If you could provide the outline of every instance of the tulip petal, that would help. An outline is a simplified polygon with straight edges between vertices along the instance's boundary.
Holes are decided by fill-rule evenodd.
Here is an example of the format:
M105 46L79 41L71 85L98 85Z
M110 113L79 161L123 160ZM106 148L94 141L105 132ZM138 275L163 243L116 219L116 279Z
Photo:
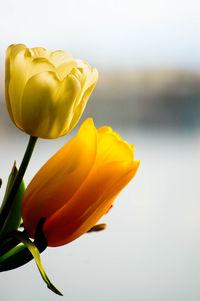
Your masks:
M66 62L61 65L60 64L57 68L57 71L62 81L69 73L70 73L73 68L77 67L77 65L76 60L70 60Z
M69 132L71 129L70 124L71 126L71 120L74 118L79 118L75 112L74 111L74 107L76 100L77 96L79 93L81 89L80 83L75 77L70 74L68 76L64 78L64 79L58 86L56 92L56 105L54 109L55 115L59 117L58 123L57 121L57 131L56 135L62 136Z
M44 58L36 57L38 58L34 58L31 62L28 71L27 69L27 74L26 81L27 81L33 76L38 74L39 73L50 71L56 72L56 69L53 64L52 64L45 58Z
M64 51L60 50L52 52L51 52L49 57L49 61L53 64L54 64L54 66L58 67L63 64L69 61L72 61L73 60L73 56L70 54Z
M93 90L96 85L98 78L98 73L96 69L94 69L91 74L90 79L90 86L85 86L87 85L85 83L87 79L87 76L85 79L81 92L77 98L76 102L74 106L73 118L70 125L70 131L76 125L80 118L84 110L88 100ZM85 88L87 87L87 89Z
M25 227L28 232L33 235L38 221L43 217L47 218L68 202L87 177L94 163L96 156L97 139L96 134L96 129L94 126L92 119L87 119L80 128L76 137L71 140L46 163L35 176L27 188L24 197L22 207L22 214ZM32 205L34 202L34 212L32 209Z
M66 134L72 129L72 124L76 124L78 121L88 98L91 93L88 92L93 84L96 83L95 74L96 72L92 72L90 66L81 60L75 60L71 55L64 51L57 51L51 52L41 47L37 47L29 49L22 43L17 45L12 45L8 48L6 58L6 75L5 92L7 108L10 116L12 120L18 128L30 135L42 138L53 139Z
M122 161L126 160L127 162L129 161L133 161L134 154L134 150L128 143L121 139L121 138L117 133L113 132L111 128L109 127L102 127L104 128L99 128L97 131L98 144L97 157L95 164L96 167L103 164L114 161Z
M17 126L21 128L20 106L20 102L25 84L26 82L26 71L30 63L30 59L25 60L24 58L25 56L26 50L25 46L20 48L18 46L18 52L17 49L10 50L13 52L12 53L10 57L10 75L11 73L10 79L8 85L8 91L10 103L10 107L12 108L12 114L15 122Z
M82 114L84 110L88 100L96 84L96 83L91 86L91 87L87 89L82 97L81 101L78 106L73 108L73 113L72 115L73 117L70 124L69 130L73 129L78 122L81 117ZM65 133L62 134L65 135Z
M73 105L73 101L72 101L80 90L80 86L78 81L73 77L68 76L64 81L60 82L58 78L54 72L42 72L30 78L25 87L22 99L22 119L23 127L25 131L33 136L38 136L44 138L54 138L59 137L63 128L63 123L66 125L68 118L71 122L71 113Z
M26 46L22 44L17 44L19 45L12 45L8 47L6 54L5 73L5 96L6 104L8 111L9 114L13 122L15 122L14 117L12 110L12 107L10 101L9 91L11 72L11 67L12 63L11 62L20 51L25 49L26 47Z
M138 167L138 163L122 162L113 162L100 167L92 171L86 180L76 193L66 205L49 217L44 226L44 232L49 246L59 246L70 242L89 230L108 210L114 199L122 188L132 179L136 172Z
M23 128L22 124L21 107L21 101L25 85L28 79L34 74L44 71L54 71L55 69L53 65L49 63L46 59L42 58L37 58L33 59L32 56L31 51L24 46L26 45L16 45L12 50L12 54L8 55L10 58L10 67L12 75L9 82L9 91L8 91L10 102L10 110L12 107L12 115L14 119L17 126L21 129Z
M86 90L95 83L95 85L98 79L98 72L96 68L95 67L92 71L90 67L88 67L88 68L85 86L85 90ZM89 66L88 63L87 65Z
M51 52L46 49L42 47L33 47L35 48L31 48L30 51L32 55L33 59L35 57L39 57L48 59L50 55Z

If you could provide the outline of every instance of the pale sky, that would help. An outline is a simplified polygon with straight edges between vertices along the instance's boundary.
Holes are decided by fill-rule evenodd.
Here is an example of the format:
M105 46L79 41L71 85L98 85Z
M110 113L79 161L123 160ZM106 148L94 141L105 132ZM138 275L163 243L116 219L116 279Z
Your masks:
M160 68L169 68L190 69L199 72L200 68L200 0L170 0L166 1L160 0L97 0L56 0L35 0L31 2L23 0L7 0L0 3L0 59L1 79L4 73L4 61L6 48L12 43L24 43L29 47L42 46L52 50L62 49L71 53L74 57L84 59L100 70L120 69Z

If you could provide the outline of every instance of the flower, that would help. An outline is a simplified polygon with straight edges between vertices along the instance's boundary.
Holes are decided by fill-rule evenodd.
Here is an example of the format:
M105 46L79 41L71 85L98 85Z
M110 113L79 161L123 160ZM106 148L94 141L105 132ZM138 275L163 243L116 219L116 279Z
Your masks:
M90 66L81 60L74 59L71 55L63 51L50 52L45 49L40 47L28 49L25 45L21 44L8 46L6 57L5 94L7 109L12 120L19 129L32 136L51 139L65 135L76 125L79 120L89 98L96 84L98 77L98 73L96 69L91 70Z
M72 139L53 156L38 172L27 187L22 202L22 216L25 228L32 238L34 235L37 224L41 218L46 218L43 229L46 238L49 246L59 246L68 243L77 238L92 228L96 223L108 210L119 193L135 175L140 163L139 161L134 160L134 147L121 139L117 133L113 132L110 127L103 127L96 129L91 118L89 118L82 124L76 137Z

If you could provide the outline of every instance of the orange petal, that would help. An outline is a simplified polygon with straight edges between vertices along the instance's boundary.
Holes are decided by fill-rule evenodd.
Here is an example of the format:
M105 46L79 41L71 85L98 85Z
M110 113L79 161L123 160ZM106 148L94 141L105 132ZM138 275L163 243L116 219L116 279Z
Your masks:
M81 185L87 177L94 163L96 156L96 128L94 127L92 119L87 119L80 128L76 137L71 140L50 159L39 171L28 186L23 199L22 208L22 215L26 230L32 235L34 234L35 228L39 220L43 217L47 218L64 205L67 204L70 199L80 187Z
M70 242L89 230L107 211L119 192L132 178L135 174L138 167L138 164L130 164L126 162L115 162L100 167L92 171L86 180L76 193L76 194L72 196L71 200L47 220L44 226L44 232L50 246L59 246Z

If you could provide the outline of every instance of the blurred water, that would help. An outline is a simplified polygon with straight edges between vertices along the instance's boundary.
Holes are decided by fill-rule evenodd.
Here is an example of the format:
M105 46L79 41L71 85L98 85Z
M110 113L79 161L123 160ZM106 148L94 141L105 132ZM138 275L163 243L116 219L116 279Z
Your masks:
M48 275L52 281L64 294L63 300L84 301L94 300L117 301L189 301L197 301L200 297L200 223L199 219L200 201L199 174L200 134L195 130L189 132L143 129L125 128L115 128L127 142L135 143L135 157L141 160L141 166L135 178L119 196L116 201L114 207L101 221L108 223L108 228L101 233L87 234L66 246L58 248L50 248L42 254L42 261ZM2 273L0 282L1 300L11 301L20 298L21 301L46 300L57 300L58 297L46 288L34 263L34 261L25 266L13 271ZM1 155L0 159L1 175L5 181L14 159L20 162L28 137L10 125L10 130L1 127L0 131L1 139ZM34 153L25 179L27 183L43 163L61 146L70 138L64 137L56 140L40 140Z

